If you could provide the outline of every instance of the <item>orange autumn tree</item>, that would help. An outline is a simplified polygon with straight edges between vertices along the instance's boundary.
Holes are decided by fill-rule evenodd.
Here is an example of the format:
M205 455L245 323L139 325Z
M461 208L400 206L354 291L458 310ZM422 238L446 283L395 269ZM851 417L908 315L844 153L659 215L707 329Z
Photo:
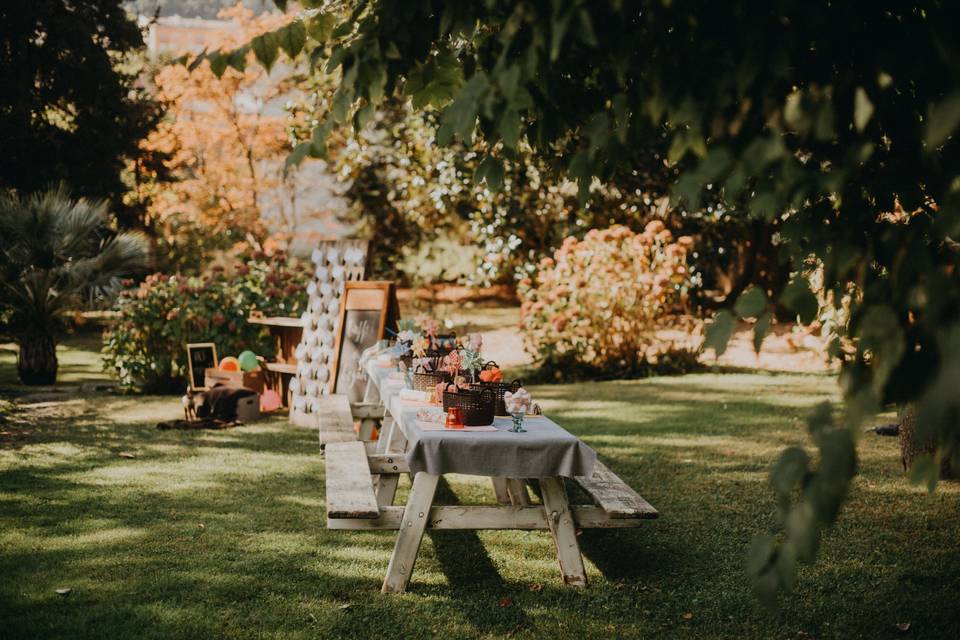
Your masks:
M243 58L216 72L206 59L193 71L181 65L164 65L153 78L158 98L166 107L166 118L143 144L144 151L164 157L164 165L175 180L167 185L155 184L147 212L149 224L158 231L158 257L166 269L187 271L202 268L216 252L243 244L259 246L267 235L263 219L264 208L283 211L283 202L277 202L283 177L284 160L289 149L286 136L287 117L282 105L291 89L285 70L274 68L271 73L253 62L253 52L247 52ZM274 14L255 15L241 5L222 11L218 16L234 25L221 32L212 48L234 48L259 34L276 28L290 20L289 16Z

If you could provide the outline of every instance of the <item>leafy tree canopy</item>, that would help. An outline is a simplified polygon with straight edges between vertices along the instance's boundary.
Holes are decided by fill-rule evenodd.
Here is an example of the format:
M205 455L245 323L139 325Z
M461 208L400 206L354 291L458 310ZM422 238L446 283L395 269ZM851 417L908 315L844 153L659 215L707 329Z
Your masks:
M803 274L812 259L822 265L824 285L838 302L852 290L848 332L855 348L846 354L842 377L847 412L838 419L828 405L811 416L809 428L820 455L815 459L798 447L784 452L770 478L782 504L783 543L758 537L750 553L749 568L759 593L768 597L792 584L798 562L813 561L822 530L837 517L856 467L854 437L863 418L888 402L917 402L918 430L939 439L941 455L960 455L960 287L955 238L960 231L960 53L956 37L960 5L948 1L844 3L827 0L639 1L531 0L310 2L296 21L249 43L259 61L269 67L282 51L292 57L306 50L318 73L339 72L339 84L327 118L316 126L312 139L293 149L292 161L324 153L325 136L339 124L363 127L386 96L401 93L417 107L442 109L439 144L482 136L491 147L476 174L493 189L502 183L504 158L511 158L523 138L543 157L555 157L587 199L594 178L606 179L628 160L634 147L665 131L669 162L691 161L673 187L674 196L694 209L705 193L717 192L740 216L779 221L782 256L797 272L779 299L806 321L816 312L814 297ZM755 319L760 338L768 326L769 292L758 288L745 291L731 312L721 312L708 335L708 346L723 351L737 315ZM939 465L931 458L914 466L914 476L935 485ZM230 59L229 52L213 52L213 60Z
M71 185L77 195L112 199L119 205L124 188L121 178L126 158L136 156L138 143L152 127L157 117L156 106L135 87L136 72L122 64L144 46L139 28L120 6L120 0L94 0L76 3L66 0L38 0L29 2L0 2L0 107L0 139L5 147L0 155L0 186L30 192L61 179ZM117 212L122 224L124 211L118 206Z

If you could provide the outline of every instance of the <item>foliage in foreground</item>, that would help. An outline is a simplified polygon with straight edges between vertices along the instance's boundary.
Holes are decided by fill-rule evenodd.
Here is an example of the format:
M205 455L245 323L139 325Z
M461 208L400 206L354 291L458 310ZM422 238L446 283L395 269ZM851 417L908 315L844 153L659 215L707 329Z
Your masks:
M207 275L195 277L157 274L150 275L138 287L122 292L114 308L120 314L111 324L104 336L103 357L105 369L114 374L123 387L156 390L174 390L181 388L187 375L186 343L214 342L220 357L237 354L247 349L270 358L274 346L261 325L250 324L246 320L252 311L257 310L268 316L298 316L305 302L305 290L310 277L306 266L301 264L289 265L286 253L278 252L269 257L259 252L235 267L231 274L217 267Z
M12 188L28 194L61 180L69 184L80 197L111 199L113 212L123 228L138 227L140 212L124 206L121 196L127 190L121 179L127 160L138 154L137 144L149 134L159 116L158 106L137 81L137 69L130 59L145 46L136 21L123 10L121 0L87 0L81 3L62 0L37 0L28 2L0 2L0 138L4 146L0 158L0 188Z
M743 218L779 222L778 242L785 263L800 274L812 255L822 264L824 287L838 301L855 287L847 331L856 348L844 358L842 385L848 404L838 427L831 426L828 409L811 416L819 460L786 451L771 477L782 500L783 544L755 544L750 565L759 594L767 598L792 585L799 562L813 561L822 532L835 520L855 471L855 436L863 419L889 403L917 402L919 436L932 435L940 444L938 456L960 456L960 291L960 260L955 239L960 233L960 54L954 45L960 4L948 1L855 3L742 0L730 3L582 1L358 2L346 20L330 9L310 10L282 30L255 38L249 45L263 64L272 65L281 47L291 58L303 50L308 37L323 46L310 50L311 61L341 75L328 118L315 127L313 138L294 149L292 160L323 154L324 138L339 125L364 126L385 97L399 93L443 109L436 141L472 140L478 130L491 147L477 169L477 177L494 189L503 182L503 159L512 157L523 139L544 157L566 148L565 166L585 199L595 178L607 179L630 157L629 150L654 136L667 135L669 163L693 160L674 186L674 195L695 210L706 193L716 193ZM762 341L774 302L795 310L806 323L816 314L815 297L804 277L797 276L774 301L759 287L743 293L734 305L737 316L756 319L757 342ZM706 343L722 353L733 329L733 313L722 312ZM914 467L916 477L935 487L938 464L929 456Z
M651 221L642 233L635 233L623 226L589 231L581 242L571 236L552 256L543 259L534 278L521 281L519 291L523 301L521 319L527 349L534 355L537 364L565 378L588 369L612 377L633 375L669 348L656 339L655 331L676 326L684 311L695 279L687 266L687 256L692 240L687 236L676 239L661 221Z
M106 201L73 200L64 185L25 196L0 194L0 317L4 322L4 332L9 332L19 345L18 371L21 381L27 384L52 384L56 379L58 365L55 348L67 312L76 310L83 302L109 300L119 288L119 279L140 274L147 268L148 250L146 239L136 232L115 233L111 230L112 222Z

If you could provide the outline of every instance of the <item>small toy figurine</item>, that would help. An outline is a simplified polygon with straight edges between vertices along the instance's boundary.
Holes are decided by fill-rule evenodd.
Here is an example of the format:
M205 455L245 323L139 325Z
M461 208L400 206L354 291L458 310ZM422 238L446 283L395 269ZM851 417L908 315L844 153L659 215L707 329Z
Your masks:
M181 398L181 402L184 408L185 416L185 420L189 422L195 421L197 418L197 408L204 403L204 397L203 393L198 393L190 387L188 387L185 395Z

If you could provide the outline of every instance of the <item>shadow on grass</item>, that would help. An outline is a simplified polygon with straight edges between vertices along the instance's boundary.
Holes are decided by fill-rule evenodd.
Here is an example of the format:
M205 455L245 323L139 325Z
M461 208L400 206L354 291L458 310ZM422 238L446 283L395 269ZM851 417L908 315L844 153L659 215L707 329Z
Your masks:
M531 620L521 607L512 603L502 607L499 615L491 618L489 610L492 604L484 592L508 595L510 589L495 566L476 531L428 531L436 557L450 585L451 596L461 603L461 610L477 630L484 633L511 634L531 626ZM437 488L436 501L446 505L459 505L460 500L445 479L441 478Z

